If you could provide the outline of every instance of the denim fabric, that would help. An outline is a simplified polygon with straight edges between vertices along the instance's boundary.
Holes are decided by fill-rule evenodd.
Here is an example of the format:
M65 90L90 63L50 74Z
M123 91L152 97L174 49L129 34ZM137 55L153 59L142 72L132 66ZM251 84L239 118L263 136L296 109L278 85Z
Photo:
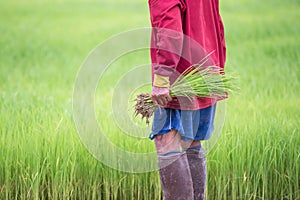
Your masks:
M154 139L156 135L161 134L165 134L174 129L178 131L184 141L193 140L208 140L211 136L214 129L214 118L215 114L216 104L209 107L197 110L181 110L166 108L155 109L154 118L152 127L152 131L149 137L150 139Z

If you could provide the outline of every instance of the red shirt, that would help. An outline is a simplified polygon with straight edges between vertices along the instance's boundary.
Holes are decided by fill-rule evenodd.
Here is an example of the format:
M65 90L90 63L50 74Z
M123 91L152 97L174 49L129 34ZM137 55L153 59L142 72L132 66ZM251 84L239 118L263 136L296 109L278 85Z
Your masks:
M225 44L223 23L219 11L219 0L149 0L151 23L153 28L151 40L152 79L153 80L154 74L165 76L169 76L171 84L176 78L178 73L181 73L192 64L200 63L204 56L211 53L210 60L206 64L208 65L215 64L223 69L226 57L226 48ZM219 99L203 98L194 98L192 102L184 98L175 98L164 107L185 110L195 110L207 107L214 104Z

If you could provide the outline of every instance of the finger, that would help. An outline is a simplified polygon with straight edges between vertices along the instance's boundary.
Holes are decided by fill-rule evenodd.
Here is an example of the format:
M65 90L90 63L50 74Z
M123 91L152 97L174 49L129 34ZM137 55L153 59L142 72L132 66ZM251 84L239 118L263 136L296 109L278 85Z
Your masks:
M164 101L162 97L160 96L158 96L157 99L158 104L162 106L164 106Z
M157 106L158 104L157 100L157 96L152 96L152 100L154 105Z
M163 101L163 105L166 105L168 102L167 96L166 95L162 95L161 98L162 103Z
M168 93L167 98L167 100L170 101L172 100L172 98Z
M169 101L168 95L169 96L168 94L164 94L160 96L161 100L163 101L164 105L168 103Z
M163 96L164 104L167 104L169 101L167 96L165 94L164 98Z

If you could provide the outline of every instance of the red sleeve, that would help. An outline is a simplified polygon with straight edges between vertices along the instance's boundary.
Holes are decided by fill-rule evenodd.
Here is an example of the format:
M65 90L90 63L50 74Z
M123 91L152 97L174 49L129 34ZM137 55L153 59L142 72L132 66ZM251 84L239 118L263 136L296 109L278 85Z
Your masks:
M156 74L164 76L170 76L175 70L180 59L180 55L182 51L183 42L182 19L182 13L183 7L180 0L149 0L150 15L151 19L151 23L153 28L152 32L151 45L151 56L153 68L153 74Z

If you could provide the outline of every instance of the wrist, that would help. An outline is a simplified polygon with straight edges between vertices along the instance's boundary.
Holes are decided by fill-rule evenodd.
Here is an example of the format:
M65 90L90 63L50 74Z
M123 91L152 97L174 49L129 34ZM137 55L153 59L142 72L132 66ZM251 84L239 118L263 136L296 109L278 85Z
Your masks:
M152 95L156 95L169 94L170 90L169 92L169 88L164 88L153 86L152 89Z

